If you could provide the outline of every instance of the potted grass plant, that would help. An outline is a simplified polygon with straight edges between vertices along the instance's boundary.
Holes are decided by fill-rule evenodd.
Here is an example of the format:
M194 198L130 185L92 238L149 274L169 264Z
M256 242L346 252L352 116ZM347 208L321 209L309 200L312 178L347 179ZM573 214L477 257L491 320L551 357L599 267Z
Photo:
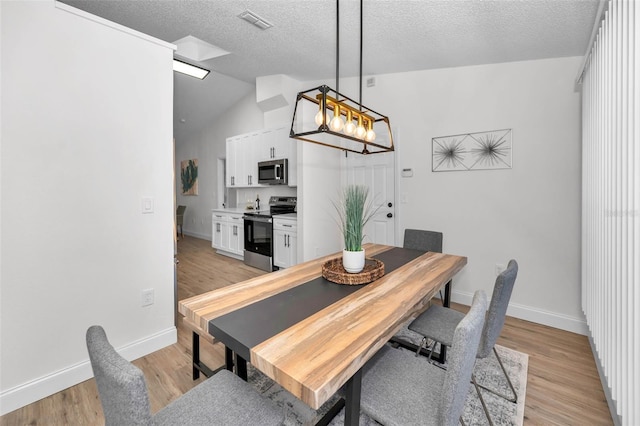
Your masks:
M343 262L343 266L346 271L350 273L360 273L364 267L365 261L365 252L362 246L364 235L364 227L376 212L373 206L373 202L368 199L369 188L361 185L349 185L343 189L342 197L339 203L333 202L339 216L339 225L344 239Z

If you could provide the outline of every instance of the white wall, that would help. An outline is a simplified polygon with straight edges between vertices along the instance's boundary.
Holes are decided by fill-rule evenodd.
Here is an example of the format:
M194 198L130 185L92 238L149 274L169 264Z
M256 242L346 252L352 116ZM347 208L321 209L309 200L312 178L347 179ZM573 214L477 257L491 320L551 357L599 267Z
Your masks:
M245 97L222 116L203 129L200 134L187 140L176 140L176 172L179 176L180 161L192 158L199 158L199 196L182 196L177 182L178 204L187 205L184 233L211 240L211 209L217 208L218 168L217 158L225 158L225 142L227 137L245 133L264 128L272 128L284 124L290 125L297 92L311 87L315 84L300 86L297 81L289 78L265 78L258 81L258 89L274 94L282 93L288 105L263 112L258 106L255 90ZM280 187L229 189L229 205L242 207L247 200L253 200L258 192L264 204L271 195L298 195L298 259L309 260L341 249L340 235L331 216L333 208L328 200L336 197L340 186L340 176L339 169L341 152L307 144L297 141L298 163L298 188ZM274 81L277 87L264 87Z
M174 311L172 115L172 46L105 25L56 7L53 1L25 2L2 2L1 9L2 108L1 151L1 321L0 410L2 414L89 378L92 374L85 345L85 330L92 324L103 324L113 345L131 360L175 342ZM155 288L155 304L141 308L141 289ZM141 214L142 197L153 197L155 213Z
M218 207L218 165L217 158L226 158L226 137L246 133L263 128L263 114L256 104L254 89L217 119L187 140L175 140L176 182L177 204L187 206L185 217L184 232L190 235L211 240L212 229L211 216L211 210ZM195 196L185 196L181 195L180 170L180 162L185 160L198 158L198 182L199 194ZM235 190L231 190L230 197L236 198Z
M336 200L340 193L339 189L341 185L340 158L344 154L340 151L297 140L297 163L298 181L297 194L298 212L297 216L298 232L298 260L306 261L342 250L342 240L334 219L336 215L331 200ZM288 102L287 106L265 112L265 123L274 126L285 121L290 126L295 106L296 96L298 92L311 89L327 82L307 82L301 83L289 78L279 79L274 80L279 83L278 88ZM261 79L261 84L267 84L270 79Z
M406 196L407 202L398 205L398 229L401 236L405 227L438 230L444 232L444 252L468 256L468 264L454 281L453 300L470 305L473 291L482 287L490 296L495 280L495 264L505 265L511 257L519 261L520 271L509 309L509 315L584 334L586 327L580 304L580 96L574 89L574 80L582 58L576 57L445 69L375 76L377 86L363 89L363 104L390 117L397 149L399 200ZM336 172L336 151L303 143L303 181L299 195L305 201L304 260L316 257L316 246L328 244L327 250L317 249L319 255L340 249L339 239L333 247L328 230L334 226L330 201L341 183L331 181ZM431 139L435 137L500 129L513 128L513 168L508 170L457 172L431 172ZM358 94L358 79L346 78L340 81L340 92L355 99ZM400 178L402 168L413 168L413 178ZM303 89L318 86L314 83L302 83Z
M509 310L510 315L580 333L586 333L584 318L580 308L580 117L579 94L574 91L574 79L582 58L575 57L445 69L375 76L377 86L363 89L363 104L390 117L397 149L399 200L406 196L407 203L398 205L398 229L415 228L439 230L444 233L444 251L468 256L468 265L456 278L453 290L453 300L469 304L474 291L479 288L492 292L496 264L506 264L511 257L519 260L520 272ZM340 239L333 220L331 202L341 184L339 178L339 151L299 142L299 234L302 259L307 260L341 249ZM513 128L513 168L508 170L457 172L431 172L431 138L439 136ZM234 122L246 116L254 118L255 100L233 110L225 119ZM357 99L358 79L346 78L340 80L340 92ZM265 113L264 118L291 116L290 106ZM298 91L315 87L323 82L301 82ZM401 168L413 168L413 178L400 178ZM237 128L220 133L220 138L250 130Z
M299 256L304 262L318 257L341 251L343 247L342 237L335 219L337 214L331 202L339 199L341 185L340 156L345 154L337 149L332 149L310 143L299 143L299 150L301 156L299 170L298 210L303 212L298 214L298 239L300 246Z
M400 179L400 195L405 194L408 202L400 205L400 229L415 228L438 230L444 232L444 252L468 256L468 264L454 282L453 299L469 304L473 291L483 287L490 296L495 278L495 264L506 264L510 258L518 259L520 270L508 314L584 334L586 328L580 306L580 95L574 91L574 79L582 58L576 57L468 67L376 76L376 86L364 92L365 104L389 116L393 126L399 129L397 143L399 169L412 168L415 176ZM431 137L513 128L513 168L508 170L456 172L431 172Z

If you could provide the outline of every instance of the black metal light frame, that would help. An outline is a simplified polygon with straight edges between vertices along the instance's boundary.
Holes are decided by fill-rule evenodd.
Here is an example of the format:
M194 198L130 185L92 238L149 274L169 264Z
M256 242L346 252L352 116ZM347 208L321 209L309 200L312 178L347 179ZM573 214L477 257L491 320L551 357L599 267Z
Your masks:
M339 0L336 0L337 9L336 14L336 84L337 90L330 89L326 84L297 94L290 132L290 137L304 141L359 154L369 154L389 152L394 151L394 144L390 125L388 117L380 114L362 104L362 94L363 10L363 0L360 0L360 74L359 79L360 98L359 103L339 92ZM339 131L332 130L328 121L329 116L328 111L333 108L334 112L353 120L375 132L375 139L368 139ZM317 123L315 119L316 114L321 114L321 122Z

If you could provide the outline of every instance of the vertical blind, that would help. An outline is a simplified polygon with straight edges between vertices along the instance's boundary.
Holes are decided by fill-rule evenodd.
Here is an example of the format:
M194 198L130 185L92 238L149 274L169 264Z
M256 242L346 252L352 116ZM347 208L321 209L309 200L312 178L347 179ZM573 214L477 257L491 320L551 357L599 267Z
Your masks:
M583 182L582 187L582 304L601 372L617 413L623 424L640 425L640 120L640 5L634 0L610 0L585 66L582 83Z

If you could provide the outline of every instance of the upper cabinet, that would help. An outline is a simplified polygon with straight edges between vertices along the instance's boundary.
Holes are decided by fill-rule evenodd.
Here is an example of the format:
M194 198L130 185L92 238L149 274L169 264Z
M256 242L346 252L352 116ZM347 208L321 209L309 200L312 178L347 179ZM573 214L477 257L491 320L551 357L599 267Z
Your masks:
M266 130L262 133L258 151L259 155L258 161L266 161L287 158L290 163L292 154L295 156L295 152L292 152L292 146L294 150L296 145L291 142L295 141L289 137L288 128L281 128Z
M256 152L252 145L253 141L257 138L258 133L253 133L227 138L226 145L226 175L225 179L227 187L240 187L257 186L258 182Z
M288 186L297 186L297 149L296 140L289 137L289 129L284 126L276 128L258 131L227 138L226 145L226 187L241 187L264 186L258 184L257 164L261 161L288 158Z

